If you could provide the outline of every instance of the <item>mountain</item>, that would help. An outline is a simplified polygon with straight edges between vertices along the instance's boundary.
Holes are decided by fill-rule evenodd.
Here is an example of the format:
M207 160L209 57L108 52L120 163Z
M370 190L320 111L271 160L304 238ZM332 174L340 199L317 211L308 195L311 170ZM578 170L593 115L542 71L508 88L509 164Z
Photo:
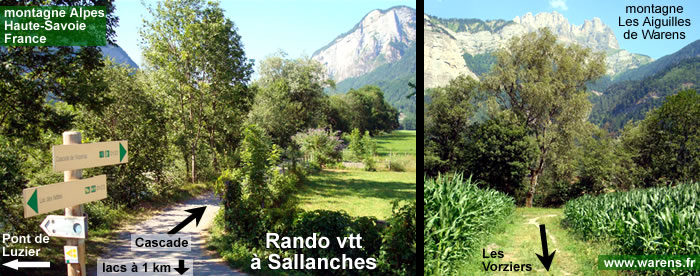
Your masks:
M415 9L404 6L398 6L383 10L374 10L369 13L349 31L339 36L327 45L316 51L312 57L326 66L329 76L337 82L352 77L356 77L370 72L382 65L400 60L406 53L410 46L416 39L416 17Z
M683 59L675 59L675 63L665 63L668 61L683 55L687 47L678 52L665 57L665 61L655 64L659 68L663 65L668 64L661 69L655 69L655 73L637 80L629 80L617 82L611 85L602 93L590 93L589 98L593 104L593 108L591 112L590 121L612 132L618 131L630 120L635 121L643 119L648 111L660 106L668 95L673 95L682 90L689 89L699 90L699 82L700 56L694 56ZM697 41L692 44L697 47Z
M626 71L619 74L614 77L613 81L638 80L650 75L652 75L661 71L670 65L680 62L681 60L696 57L700 57L700 40L696 40L678 51L672 54L662 57L655 61L641 66L637 68Z
M101 52L102 50L103 55L108 57L118 64L124 64L136 69L140 68L138 66L129 56L122 48L116 45L110 45L106 46L100 46Z
M415 9L404 6L397 6L384 10L372 10L366 16L350 30L342 34L325 46L313 53L312 58L319 61L326 67L328 75L336 82L336 90L327 89L327 93L345 93L351 89L356 89L366 85L377 85L384 93L385 100L400 111L400 122L403 129L416 129L415 97L409 99L405 97L414 91L408 86L409 82L415 83L416 77L416 14Z
M624 71L635 68L652 61L650 57L632 53L620 48L617 40L611 28L606 25L597 17L590 20L585 20L583 25L571 25L563 15L556 12L534 14L528 13L521 17L517 16L512 20L444 19L424 14L425 46L424 68L425 88L430 88L445 84L451 79L461 74L479 77L475 71L483 72L485 67L488 72L489 65L494 63L482 63L487 60L496 61L488 55L505 46L510 38L539 30L540 28L547 27L557 36L559 41L569 44L578 44L606 54L607 72L611 76ZM477 61L481 63L476 65L481 68L474 68L475 64L469 62Z
M376 85L384 92L385 100L400 111L403 115L403 119L401 123L403 129L415 129L415 121L416 103L415 98L410 99L406 97L409 93L413 92L408 85L409 82L416 83L416 45L414 41L411 45L404 56L396 62L385 64L366 74L356 77L346 79L336 84L336 89L329 93L342 93L368 85Z

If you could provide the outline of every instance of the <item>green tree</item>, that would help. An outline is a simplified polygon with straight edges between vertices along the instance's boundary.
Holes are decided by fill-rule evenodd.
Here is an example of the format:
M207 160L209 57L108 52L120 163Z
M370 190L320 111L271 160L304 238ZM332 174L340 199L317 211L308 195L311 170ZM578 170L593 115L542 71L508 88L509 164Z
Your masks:
M576 197L584 193L589 194L598 194L602 193L607 189L613 188L617 186L615 177L620 169L620 157L615 149L616 146L615 141L606 131L591 124L589 126L590 134L581 140L581 154L577 156L578 174L578 183L576 187L577 192L571 197Z
M668 97L662 106L650 112L640 125L640 134L637 141L633 145L634 149L638 154L634 161L647 172L646 185L652 185L658 183L666 184L675 181L684 181L700 179L700 129L700 95L694 90L686 90Z
M332 81L326 79L325 70L319 62L307 57L295 59L286 59L285 52L280 52L266 58L261 62L259 71L260 77L255 83L258 87L258 91L255 97L255 104L249 116L249 121L259 126L272 138L274 143L285 149L292 144L291 137L298 132L314 127L325 126L326 122L323 112L327 103L323 90L326 85L335 85Z
M499 97L505 107L512 110L536 141L538 150L538 158L530 167L530 186L526 200L526 206L531 207L537 184L537 180L544 170L546 163L552 161L551 149L555 147L567 148L563 145L571 144L583 126L592 107L585 94L586 83L597 79L605 73L604 56L600 53L592 55L591 50L577 45L567 45L556 42L556 36L547 29L543 29L536 33L531 33L511 39L506 48L499 50L496 54L498 60L492 71L485 79L485 86L494 96Z
M512 196L516 195L523 185L523 179L529 172L528 168L536 156L536 146L533 139L529 137L524 126L518 123L509 111L496 113L483 123L470 125L468 132L463 136L462 144L456 149L460 153L458 161L453 165L452 170L467 172L477 179L484 181L490 187Z
M13 209L19 208L22 204L15 204L21 200L21 194L22 190L28 182L22 172L22 164L25 160L19 152L20 147L5 137L0 134L0 163L3 166L0 166L0 210L4 215L0 217L0 228L9 234L11 226L15 228L20 227L21 216L12 215L15 213Z
M157 4L156 8L148 7L153 19L145 22L140 32L143 39L144 56L147 67L155 72L152 76L155 81L162 82L163 98L176 123L174 127L176 144L180 147L186 162L191 164L188 169L192 181L197 181L197 157L202 146L209 137L208 145L214 152L214 163L216 167L216 150L234 146L238 138L236 132L249 108L251 94L246 86L252 72L252 65L245 56L240 36L231 20L225 18L222 10L217 3L200 0L186 1L167 0Z
M369 131L373 136L383 131L388 132L399 128L398 115L398 111L385 101L383 92L376 86L365 86L358 89L351 89L347 94L346 98L351 111L350 122L352 128L358 128L361 132Z
M434 89L430 91L430 101L425 108L424 149L424 172L429 175L437 175L438 172L445 172L458 161L459 148L463 140L464 135L468 133L470 117L474 109L470 101L479 88L479 83L470 77L464 76L459 76L451 81L447 86Z
M346 94L336 94L328 97L328 104L326 112L326 117L332 129L340 131L343 133L349 133L351 130L351 110L347 103Z
M42 130L47 129L57 134L68 129L71 123L71 117L58 113L52 102L61 101L76 105L81 105L98 111L110 101L101 93L106 85L97 73L103 66L102 55L98 47L37 47L3 46L0 50L0 80L0 135L20 138L24 141L38 141ZM107 38L108 43L114 43L115 30L119 20L113 15L114 7L111 1L101 0L69 0L55 1L25 0L21 1L1 0L0 6L49 6L53 5L76 6L106 6Z
M108 174L111 187L109 200L117 204L126 204L129 208L142 201L150 192L148 188L149 184L158 184L154 187L161 187L165 184L164 171L173 158L169 152L169 144L167 138L167 122L168 118L164 116L164 106L157 100L155 96L144 91L144 83L148 81L143 74L127 67L113 64L108 61L106 67L102 70L103 78L108 82L108 88L105 93L113 99L113 103L105 108L101 114L92 111L78 109L76 113L76 128L81 129L83 138L95 141L105 141L128 140L130 148L139 150L130 151L128 164L117 166L108 166L88 170L92 174ZM159 189L163 191L168 189Z

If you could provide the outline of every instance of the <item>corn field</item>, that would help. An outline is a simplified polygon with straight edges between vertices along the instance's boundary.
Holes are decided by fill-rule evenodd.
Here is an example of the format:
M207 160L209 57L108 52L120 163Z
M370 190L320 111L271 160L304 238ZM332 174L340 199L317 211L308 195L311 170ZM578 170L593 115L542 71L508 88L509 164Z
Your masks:
M612 241L618 253L630 255L685 255L700 254L700 183L688 183L672 187L666 187L611 193L595 197L585 196L567 202L564 212L565 216L563 224L586 240Z
M458 260L466 260L468 256L472 255L474 247L479 245L481 240L497 225L508 217L515 209L514 200L502 193L488 189L479 189L471 179L463 179L461 174L446 176L441 174L436 178L424 179L424 245L425 275L445 275L454 272L453 263Z

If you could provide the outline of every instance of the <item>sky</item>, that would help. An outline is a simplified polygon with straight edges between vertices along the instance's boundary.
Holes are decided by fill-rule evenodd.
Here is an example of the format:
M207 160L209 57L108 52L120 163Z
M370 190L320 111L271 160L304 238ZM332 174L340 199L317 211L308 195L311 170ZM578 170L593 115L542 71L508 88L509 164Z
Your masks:
M303 55L312 55L314 51L328 44L339 35L350 30L370 11L376 9L385 9L399 5L403 5L415 8L415 0L312 0L302 1L280 0L239 0L231 1L223 0L219 5L224 9L226 17L232 20L238 29L238 34L241 36L247 58L256 60L255 67L257 72L258 62L281 49L288 54L288 58L297 58ZM142 58L138 31L141 27L143 19L152 19L140 0L116 0L115 5L115 13L119 18L119 25L116 30L117 42L138 65L142 66ZM143 1L148 5L155 5L157 1Z
M569 23L580 26L587 20L598 17L613 30L621 48L634 53L644 54L656 59L676 51L700 38L700 1L694 0L526 0L487 0L425 0L425 13L444 18L476 18L484 20L489 19L502 19L511 20L516 16L522 16L528 12L535 13L556 11L568 19ZM691 26L677 28L663 27L659 30L672 31L684 31L687 39L679 40L645 40L641 38L641 30L650 28L641 26L645 16L652 16L656 18L664 18L674 16L691 19ZM679 14L664 16L660 14L625 14L625 5L651 5L683 6L683 13ZM640 26L632 27L620 26L620 18L624 26L626 19L638 18ZM636 31L640 34L637 39L623 39L623 33L628 30Z

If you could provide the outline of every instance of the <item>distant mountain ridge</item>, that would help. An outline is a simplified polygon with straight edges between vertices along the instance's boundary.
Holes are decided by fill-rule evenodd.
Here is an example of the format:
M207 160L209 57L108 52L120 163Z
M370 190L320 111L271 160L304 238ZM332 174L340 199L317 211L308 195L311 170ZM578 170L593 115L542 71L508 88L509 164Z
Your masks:
M107 46L99 46L104 56L108 57L118 64L122 64L127 65L133 68L138 69L139 67L122 48L117 45L112 46L111 44Z
M424 68L425 88L429 88L447 84L450 80L462 74L478 78L471 66L465 61L469 56L474 57L494 52L504 46L510 38L538 30L547 26L558 38L561 42L578 44L596 51L602 51L606 53L607 74L612 75L634 68L652 61L650 57L644 55L634 54L619 48L618 42L611 28L603 23L599 18L584 21L583 25L571 25L563 15L556 12L544 12L536 15L530 13L516 17L512 20L444 19L424 14L425 46Z
M613 132L619 130L630 120L636 121L643 119L648 111L659 106L664 102L666 97L685 89L698 89L700 62L700 39L674 53L663 57L653 62L635 69L624 72L613 79L601 93L597 91L590 94L589 98L593 104L590 121Z
M416 39L416 14L415 9L405 6L397 6L384 10L372 10L348 32L342 34L327 45L314 52L312 58L326 66L330 78L338 82L348 78L360 76L372 71L381 65L398 61L404 56L406 51Z
M369 12L350 30L340 35L328 44L314 52L312 58L320 62L326 67L328 76L336 82L336 89L326 89L327 93L345 93L351 89L356 89L368 85L378 86L384 93L385 100L400 111L400 124L403 129L416 129L415 98L406 98L414 90L407 86L409 82L415 83L416 65L416 14L415 9L405 6L396 6L385 10L376 9Z
M700 39L687 45L678 51L669 55L664 56L653 62L640 66L640 67L623 72L615 77L613 81L636 80L641 79L647 76L652 75L675 63L677 63L681 60L696 57L700 57Z

